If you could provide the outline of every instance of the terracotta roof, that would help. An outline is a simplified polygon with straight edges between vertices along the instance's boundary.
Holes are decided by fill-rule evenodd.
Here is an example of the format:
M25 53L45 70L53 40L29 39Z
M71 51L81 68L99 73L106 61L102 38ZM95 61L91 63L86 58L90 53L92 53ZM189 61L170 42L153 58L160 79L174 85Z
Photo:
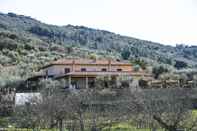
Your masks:
M89 64L96 65L94 64L101 65L106 65L110 63L111 61L111 65L133 65L127 61L120 61L105 59L95 59L97 60L91 59L60 59L55 61L54 61L43 67L44 68L48 67L52 65L61 65L74 64L72 63L77 64L83 64L81 65L85 64Z
M95 59L97 60L91 59L60 59L51 63L52 64L73 64L71 63L80 64L109 64L110 60L104 59ZM129 62L123 61L120 62L120 61L111 60L111 64L131 64Z

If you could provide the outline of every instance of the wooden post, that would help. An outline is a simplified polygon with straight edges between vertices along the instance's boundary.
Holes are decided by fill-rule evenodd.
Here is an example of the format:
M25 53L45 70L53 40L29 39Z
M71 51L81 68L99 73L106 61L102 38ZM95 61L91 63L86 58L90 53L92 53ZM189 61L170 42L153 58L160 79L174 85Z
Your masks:
M116 90L119 86L119 80L117 76L115 76L115 80L116 86L115 84L116 88L115 86Z
M72 80L70 75L69 77L68 75L68 84L70 89L71 87L71 80Z
M108 62L108 71L111 71L111 59L109 59Z
M63 81L64 89L66 86L66 78L64 78Z

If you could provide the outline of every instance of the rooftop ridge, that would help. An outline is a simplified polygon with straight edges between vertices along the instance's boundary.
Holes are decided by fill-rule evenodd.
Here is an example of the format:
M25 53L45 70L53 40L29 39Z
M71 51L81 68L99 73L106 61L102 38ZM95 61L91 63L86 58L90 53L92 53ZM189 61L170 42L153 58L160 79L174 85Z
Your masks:
M132 64L128 61L119 60L109 59L95 59L79 58L66 58L62 59L59 59L48 64L74 64L72 63L79 64L110 64L108 63L115 64Z
M133 66L131 65L133 64L128 61L122 60L106 59L96 59L80 58L63 58L61 59L60 59L53 61L46 65L40 68L39 70L42 69L55 65L125 65L129 66L127 65Z

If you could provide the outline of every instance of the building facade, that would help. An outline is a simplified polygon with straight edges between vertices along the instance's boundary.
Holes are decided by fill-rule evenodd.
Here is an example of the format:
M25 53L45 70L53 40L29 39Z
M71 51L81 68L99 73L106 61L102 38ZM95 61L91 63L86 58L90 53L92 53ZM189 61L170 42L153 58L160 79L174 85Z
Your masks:
M83 59L62 59L53 62L41 68L42 74L47 78L51 77L51 78L64 80L65 84L65 87L84 88L89 88L93 83L94 85L95 78L99 77L100 76L108 76L116 80L118 76L125 76L132 77L133 73L133 68L132 64L127 61L120 61L101 59L103 60Z

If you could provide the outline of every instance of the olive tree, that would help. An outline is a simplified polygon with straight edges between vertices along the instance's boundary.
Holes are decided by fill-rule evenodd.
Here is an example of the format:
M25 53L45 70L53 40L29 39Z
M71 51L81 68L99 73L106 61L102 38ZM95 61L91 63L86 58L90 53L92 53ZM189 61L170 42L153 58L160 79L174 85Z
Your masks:
M160 127L165 129L169 131L175 131L179 129L180 128L189 128L186 123L190 120L192 115L191 116L193 105L192 100L193 98L196 94L196 90L176 88L171 88L169 89L151 89L147 90L135 91L130 94L127 108L131 114L136 116L140 118L139 116L144 116L143 119L149 121L148 123L155 123L159 125ZM190 126L191 124L193 129L194 127L194 123L192 124L190 122ZM192 122L196 122L196 117L194 121Z

